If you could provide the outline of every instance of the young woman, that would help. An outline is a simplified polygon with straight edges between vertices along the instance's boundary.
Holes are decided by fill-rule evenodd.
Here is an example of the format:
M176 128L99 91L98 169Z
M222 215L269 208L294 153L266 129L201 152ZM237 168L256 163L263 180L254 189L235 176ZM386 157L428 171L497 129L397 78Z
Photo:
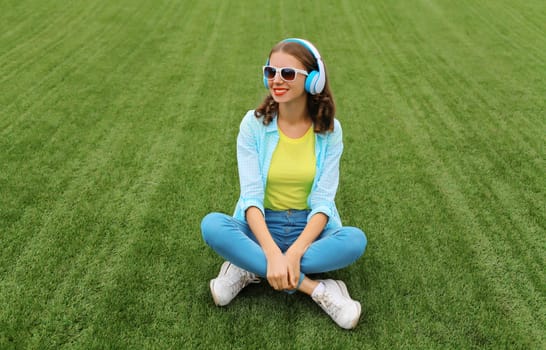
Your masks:
M297 290L309 295L341 328L353 329L360 318L361 304L350 297L344 282L337 280L313 280L308 275L340 269L352 263L362 255L367 243L364 233L358 228L342 226L334 201L339 179L339 165L343 147L341 126L335 116L335 106L323 62L317 49L307 40L291 38L282 41L273 47L263 71L264 84L270 93L255 111L249 111L242 120L237 141L237 155L241 194L233 216L220 213L210 213L202 220L201 229L205 242L227 261L222 265L219 275L210 282L212 297L217 305L227 305L248 283L259 282L258 276L266 278L273 289L291 293Z

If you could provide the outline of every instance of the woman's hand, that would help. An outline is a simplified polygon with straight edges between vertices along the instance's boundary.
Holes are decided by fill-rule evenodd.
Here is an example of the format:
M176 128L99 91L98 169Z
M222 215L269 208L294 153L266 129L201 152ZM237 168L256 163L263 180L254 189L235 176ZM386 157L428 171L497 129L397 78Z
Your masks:
M306 226L298 238L288 249L285 253L288 263L289 269L288 267L290 289L294 289L298 287L300 277L301 263L301 259L309 247L320 235L327 223L328 217L322 213L317 213L311 217Z
M275 290L279 290L292 289L290 281L290 263L288 258L279 250L277 252L267 255L267 279L269 283Z
M285 255L287 259L288 263L289 287L289 289L297 289L300 277L300 269L301 259L303 254L299 252L295 249L290 248L286 251Z

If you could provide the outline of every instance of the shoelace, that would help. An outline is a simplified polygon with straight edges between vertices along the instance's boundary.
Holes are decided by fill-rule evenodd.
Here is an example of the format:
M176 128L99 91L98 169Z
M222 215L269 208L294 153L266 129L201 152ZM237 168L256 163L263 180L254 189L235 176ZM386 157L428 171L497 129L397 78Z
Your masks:
M251 283L259 283L261 282L259 278L250 273L245 271L246 272L242 273L238 279L234 281L234 282L231 286L230 284L230 289L233 291L238 291L242 289Z
M341 308L336 304L333 302L334 296L331 295L326 292L321 295L316 297L316 300L328 314L334 318L338 316L337 315L340 311Z

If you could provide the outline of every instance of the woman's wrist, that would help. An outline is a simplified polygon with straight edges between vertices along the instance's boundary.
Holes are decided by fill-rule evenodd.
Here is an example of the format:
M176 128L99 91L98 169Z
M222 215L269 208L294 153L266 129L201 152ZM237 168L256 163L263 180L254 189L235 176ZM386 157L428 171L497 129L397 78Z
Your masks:
M262 247L263 250L267 260L268 260L273 257L275 257L282 254L281 250L276 245L269 247L266 248Z
M301 258L304 254L306 250L306 248L304 247L302 247L295 242L286 252L285 255L289 255L294 257Z

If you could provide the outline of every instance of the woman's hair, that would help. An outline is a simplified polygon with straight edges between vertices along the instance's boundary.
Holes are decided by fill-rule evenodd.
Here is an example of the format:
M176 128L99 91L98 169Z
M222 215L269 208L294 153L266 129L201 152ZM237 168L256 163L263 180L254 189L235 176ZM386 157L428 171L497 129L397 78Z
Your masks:
M314 95L307 93L307 104L309 113L314 125L314 131L317 133L324 133L328 131L332 131L334 126L335 106L334 98L330 89L325 68L321 73L326 75L325 85L323 90L320 94ZM274 46L270 52L269 57L276 52L282 52L293 56L301 62L305 67L306 71L318 70L318 65L314 56L306 47L296 42L289 41L285 42L283 41ZM263 117L263 124L268 125L273 119L278 111L278 103L274 101L273 97L269 93L254 112L257 118Z

